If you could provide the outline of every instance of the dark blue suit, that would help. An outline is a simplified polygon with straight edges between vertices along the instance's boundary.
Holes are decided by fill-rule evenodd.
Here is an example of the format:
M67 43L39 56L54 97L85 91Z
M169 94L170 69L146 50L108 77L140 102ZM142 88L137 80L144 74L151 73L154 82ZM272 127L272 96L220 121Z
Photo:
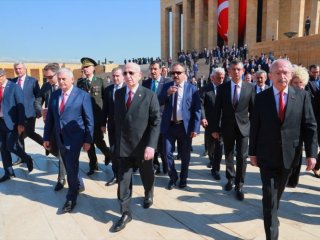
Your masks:
M41 145L43 145L43 140L41 136L35 132L35 127L36 117L40 117L41 115L41 106L38 100L41 96L40 95L40 88L37 79L34 78L26 75L23 87L23 99L25 110L25 116L26 120L25 127L25 133L20 136L19 140L23 147L24 149L24 138L28 137L35 141L36 142ZM11 80L15 83L17 83L18 79L19 78L15 78Z
M182 103L182 114L183 122L180 124L176 124L171 121L173 109L173 93L171 96L167 96L167 92L170 87L174 85L174 82L170 82L165 84L159 96L160 105L165 105L162 115L161 126L161 132L164 137L164 148L165 156L168 162L170 180L177 181L178 177L174 164L173 154L175 146L175 141L178 141L179 147L181 147L180 151L181 157L181 164L180 183L186 183L188 175L188 169L190 160L191 142L192 138L190 137L192 132L200 133L200 129L201 107L199 94L197 90L197 87L187 82L184 83Z
M25 117L23 101L23 94L21 89L15 84L9 81L8 80L4 89L1 107L4 116L0 120L0 141L1 155L6 176L7 175L13 175L7 170L12 167L12 163L11 152L15 154L20 157L23 161L28 162L32 161L30 156L27 155L23 150L17 143L18 137L17 125L21 125L24 126L25 121Z
M59 109L59 99L61 95L61 91L60 89L52 93L49 103L44 132L44 141L50 141L53 129L56 131L57 143L59 149L67 171L67 177L69 188L67 199L76 202L80 182L78 177L79 169L79 158L81 149L84 143L89 143L90 145L93 141L93 125L94 125L91 101L89 94L74 86L65 105L64 110L60 116Z

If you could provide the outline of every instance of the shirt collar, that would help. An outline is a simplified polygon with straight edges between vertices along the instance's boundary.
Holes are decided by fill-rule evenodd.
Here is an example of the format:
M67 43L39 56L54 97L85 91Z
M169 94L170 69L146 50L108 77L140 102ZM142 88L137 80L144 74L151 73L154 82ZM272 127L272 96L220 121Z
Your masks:
M73 84L70 89L66 92L67 96L69 96L73 88ZM64 93L62 90L62 95Z
M242 80L237 84L235 84L231 79L231 86L233 90L234 88L235 87L233 86L238 85L241 89L243 81Z
M132 93L135 94L137 90L137 89L139 86L139 84L136 85L138 86L136 86L131 90L127 87L126 89L126 93L128 96L129 92L130 91L134 92Z
M275 88L273 84L272 88L273 87L274 94L275 96L279 94L280 91ZM285 94L288 94L288 85L283 91Z

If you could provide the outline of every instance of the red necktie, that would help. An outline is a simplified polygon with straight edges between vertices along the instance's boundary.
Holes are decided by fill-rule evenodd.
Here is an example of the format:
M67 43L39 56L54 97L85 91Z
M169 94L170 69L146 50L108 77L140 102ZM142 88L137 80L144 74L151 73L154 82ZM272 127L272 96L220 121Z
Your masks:
M129 109L132 102L132 98L133 92L131 91L129 91L129 94L126 104L127 109Z
M67 94L65 93L63 93L61 101L59 111L60 111L60 115L64 110L65 104L65 98Z
M3 86L1 86L0 89L0 110L1 112L2 105L3 91Z
M18 84L22 89L22 79L20 78L18 78Z
M279 94L279 118L281 122L282 123L283 123L285 114L285 102L284 95L283 91L280 91Z

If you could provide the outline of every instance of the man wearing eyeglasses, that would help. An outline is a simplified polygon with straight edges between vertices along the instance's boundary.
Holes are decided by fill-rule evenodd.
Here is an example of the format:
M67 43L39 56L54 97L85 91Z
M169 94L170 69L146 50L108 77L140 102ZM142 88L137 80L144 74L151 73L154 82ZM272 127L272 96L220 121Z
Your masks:
M89 162L89 170L86 174L89 176L95 173L96 170L98 170L98 163L94 145L96 145L100 150L105 157L105 165L109 164L111 160L110 155L111 157L110 151L106 144L101 128L103 120L102 114L103 100L103 92L107 84L105 83L103 79L99 78L94 75L95 68L97 64L93 59L86 57L81 59L82 66L82 70L85 78L80 78L77 82L77 87L89 93L91 97L92 106L94 117L94 142L90 148L88 152Z
M118 158L119 168L118 173L119 181L117 193L122 216L113 227L113 231L117 232L125 228L126 224L132 220L132 216L130 208L130 204L132 193L132 177L133 169L139 168L140 175L144 189L145 195L143 203L143 208L149 208L153 203L154 176L153 165L153 159L159 136L160 126L160 112L158 99L155 93L148 89L139 85L142 75L139 64L133 63L127 63L124 68L123 73L126 86L120 89L115 92L115 101L114 114L116 143L115 144L115 153Z
M177 141L181 157L181 167L179 188L185 188L187 185L188 170L189 166L191 151L192 138L196 137L200 130L201 107L199 94L196 87L187 81L186 69L184 65L176 62L172 67L171 75L174 81L166 84L165 84L160 94L159 99L160 105L164 105L161 123L161 132L164 138L164 150L168 165L168 171L170 179L167 187L170 191L178 180L178 174L175 168L173 153L175 149L175 142Z
M40 96L41 96L38 100L38 102L39 100L42 107L44 103L44 107L42 110L43 121L45 122L49 104L50 96L51 98L52 93L58 90L59 86L58 82L57 73L59 71L60 67L58 63L50 63L45 66L43 70L44 76L45 77L47 81L42 85L40 92ZM55 130L51 136L50 143L50 154L51 153L59 159L59 169L58 180L54 189L56 191L57 191L61 190L64 186L66 182L65 178L66 176L66 170L57 146ZM47 150L46 149L46 153L48 156L49 152L48 150Z

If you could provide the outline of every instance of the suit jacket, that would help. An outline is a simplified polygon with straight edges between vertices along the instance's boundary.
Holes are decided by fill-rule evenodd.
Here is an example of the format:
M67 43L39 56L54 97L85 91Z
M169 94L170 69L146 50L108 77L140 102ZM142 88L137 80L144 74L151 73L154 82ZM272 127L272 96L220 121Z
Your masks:
M74 151L79 151L84 143L93 143L93 124L94 126L93 117L92 106L90 96L89 94L74 86L65 105L63 113L60 116L59 109L59 98L61 95L61 88L52 93L50 100L45 124L44 133L44 141L50 141L53 129L56 131L57 140L57 144L60 150L61 151L68 149Z
M317 127L312 108L309 94L305 91L289 86L285 114L285 118L282 124L279 119L275 101L273 88L269 88L256 96L254 110L252 120L250 136L249 155L257 157L258 167L271 169L282 168L282 166L287 169L297 166L299 162L302 145L304 141L306 157L317 157Z
M270 86L265 84L264 89L263 91L269 88L270 88ZM255 85L254 86L255 93L257 93L257 89L258 87L259 86Z
M41 106L38 99L40 96L40 89L39 85L38 80L30 76L26 76L23 87L23 94L24 100L25 114L26 118L30 118L38 116L41 116ZM18 77L11 80L15 83L17 83L18 79Z
M115 122L116 136L115 153L117 157L135 157L136 159L143 160L145 148L148 146L156 149L159 137L160 123L160 113L158 100L156 95L152 91L141 86L139 86L132 100L130 108L127 111L125 98L126 96L126 86L116 91L115 96L114 118Z
M201 106L199 94L197 90L197 87L185 81L184 86L182 102L182 115L184 127L187 135L189 135L193 132L199 133L200 131L201 110ZM169 128L171 120L173 108L173 93L171 96L167 96L167 91L170 87L174 85L173 80L163 86L163 88L159 96L160 105L164 105L164 108L162 116L161 127L161 133L166 134Z
M220 85L217 91L216 102L214 110L215 113L213 117L213 132L222 132L222 136L228 136L232 134L236 125L237 125L243 137L249 137L250 125L249 115L251 112L253 107L254 101L255 92L254 87L251 83L248 83L243 81L240 94L239 102L236 109L234 109L231 98L231 80ZM220 125L220 118L221 120L221 128Z
M25 121L25 113L23 101L23 94L21 88L16 84L8 80L5 88L3 92L3 95L1 107L3 114L3 118L7 128L12 131L16 126L17 125L24 125Z
M47 82L43 84L40 90L40 96L37 100L39 105L42 106L44 104L45 104L45 108L48 108L50 98L53 91L52 92L52 87L50 83L48 82Z
M206 119L208 122L208 129L211 133L212 129L213 121L215 113L213 112L215 104L216 94L214 90L214 87L211 81L210 83L206 84L201 90L200 96L201 102L201 119Z

